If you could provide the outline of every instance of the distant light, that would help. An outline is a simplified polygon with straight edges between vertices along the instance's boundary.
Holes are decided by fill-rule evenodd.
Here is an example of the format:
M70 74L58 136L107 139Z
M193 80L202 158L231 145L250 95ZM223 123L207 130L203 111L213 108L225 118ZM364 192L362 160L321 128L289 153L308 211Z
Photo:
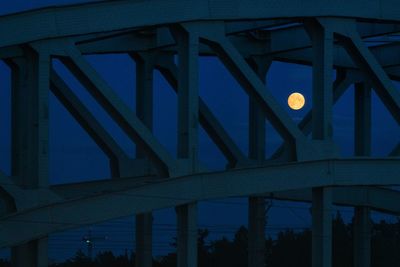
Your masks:
M288 98L288 105L291 109L295 110L299 110L303 108L305 104L305 98L301 93L295 92L296 93L292 93Z

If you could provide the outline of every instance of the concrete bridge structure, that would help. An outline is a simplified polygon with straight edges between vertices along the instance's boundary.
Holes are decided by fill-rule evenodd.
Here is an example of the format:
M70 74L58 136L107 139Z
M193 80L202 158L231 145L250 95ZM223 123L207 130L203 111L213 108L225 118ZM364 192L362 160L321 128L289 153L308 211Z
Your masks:
M249 197L249 267L264 267L265 197L312 203L312 267L332 267L332 205L355 206L354 251L354 267L370 267L370 211L375 210L400 215L400 192L389 188L400 183L400 139L389 156L377 158L371 157L371 90L375 91L396 122L400 125L400 92L391 81L400 79L400 44L390 36L400 32L400 5L397 0L348 0L344 1L310 0L118 0L58 7L49 7L0 17L0 58L10 67L12 75L12 175L0 174L1 198L0 247L11 247L13 267L47 267L47 238L49 234L125 216L136 214L136 230L137 266L150 267L152 263L152 210L176 207L178 233L177 238L178 267L197 267L197 201L238 196ZM110 159L110 180L56 185L49 184L49 91L54 94ZM249 152L244 154L199 95L198 59L203 56L213 56L219 59L243 88L249 99ZM266 87L266 75L272 61L279 61L310 65L313 70L312 111L297 125ZM177 93L178 105L177 155L171 155L152 134L153 110L152 95L154 70L158 70ZM136 111L132 112L101 76L87 61L84 55L126 53L136 62ZM55 58L61 61L137 146L136 158L130 158L52 67ZM355 155L350 158L342 158L333 139L333 106L352 84L354 88L355 134ZM198 161L198 131L200 124L229 162L225 171L207 171ZM265 120L270 122L285 142L270 159L265 157ZM378 38L384 38L384 43L370 43Z

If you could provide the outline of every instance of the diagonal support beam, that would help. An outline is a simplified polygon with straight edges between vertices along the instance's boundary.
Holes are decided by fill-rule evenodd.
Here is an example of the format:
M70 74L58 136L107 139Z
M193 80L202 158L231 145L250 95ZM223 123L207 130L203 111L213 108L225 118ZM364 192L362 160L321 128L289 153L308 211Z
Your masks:
M100 123L85 106L58 74L53 69L51 72L51 90L58 99L70 113L80 125L84 129L100 148L110 159L111 171L112 177L120 176L118 164L124 161L128 161L128 157L121 147L117 144L113 138L103 127Z
M346 91L349 87L354 82L354 78L346 74L342 71L338 71L338 73L335 81L333 87L333 104L335 104L341 97ZM312 118L313 116L312 111L309 111L303 118L298 125L298 126L303 133L306 136L310 134L312 130ZM279 157L284 151L285 147L286 146L282 145L273 154L271 158L275 159Z
M342 71L338 71L337 77L333 85L333 103L335 104L343 95L349 87L353 83L354 79L350 76L348 76L344 73ZM299 124L299 127L305 135L307 135L311 133L312 129L312 119L313 115L311 111L309 113L308 112Z
M276 101L270 91L265 90L265 85L239 52L234 46L225 36L224 30L221 24L217 24L212 27L208 27L206 31L199 29L202 42L208 45L217 55L225 66L252 99L257 102L266 117L277 131L292 148L291 154L293 158L301 158L305 155L311 155L310 151L306 152L309 149L313 150L313 147L307 145L307 140L300 130L290 117L281 107Z
M398 143L398 144L392 151L389 155L392 156L400 156L400 143Z
M116 122L127 134L143 151L156 166L161 175L165 176L173 174L177 168L177 162L155 138L151 132L122 101L89 63L83 57L77 49L72 45L67 45L66 48L69 58L60 58L63 63L78 79L87 89L90 94L94 97Z
M251 97L259 104L266 116L279 133L283 136L286 141L293 141L295 140L304 141L305 137L287 113L279 105L268 90L265 90L265 86L243 57L230 41L224 37L220 37L217 39L209 39L205 40L217 54L223 63Z
M388 75L378 62L375 57L364 43L359 35L354 28L350 25L347 30L340 28L336 30L339 40L343 42L344 47L353 60L364 73L367 79L371 80L374 87L375 91L399 125L400 123L400 93L394 86Z
M199 121L202 126L213 141L222 152L229 162L231 167L238 165L245 165L248 160L247 158L233 140L230 135L226 131L212 112L205 102L199 97ZM158 60L156 64L156 67L165 78L172 88L176 93L178 90L178 71L172 55L168 55L160 55Z

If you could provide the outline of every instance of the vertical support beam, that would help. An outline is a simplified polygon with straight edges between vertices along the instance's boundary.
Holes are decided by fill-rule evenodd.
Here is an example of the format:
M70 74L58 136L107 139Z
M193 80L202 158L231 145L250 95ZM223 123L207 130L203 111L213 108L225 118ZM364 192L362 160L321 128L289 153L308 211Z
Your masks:
M13 68L12 81L13 85L12 102L12 176L15 177L17 184L25 188L33 189L39 187L48 186L48 111L49 74L50 72L50 60L49 56L29 50L26 57L15 60L16 64Z
M12 267L48 267L48 238L41 238L43 239L34 240L22 245L17 246L12 248L11 257Z
M329 143L332 142L333 128L332 112L333 104L333 33L327 25L326 21L312 20L305 25L312 41L313 51L313 79L312 134L312 139ZM332 267L332 218L331 214L332 204L332 188L312 188L312 267Z
M151 132L153 129L153 78L154 62L153 55L147 53L140 56L134 56L136 64L136 113L138 117ZM147 267L152 267L152 235L153 217L151 211L150 213L140 214L136 216L136 266ZM136 154L137 158L145 158L145 153L137 147L136 150Z
M355 86L355 156L369 156L371 153L371 87L366 83L357 83ZM369 267L371 263L371 233L370 210L368 207L363 207L359 206L354 208L354 220L353 239L354 267Z
M178 47L178 146L177 153L179 159L188 159L188 167L189 172L194 172L197 170L198 150L198 139L199 109L198 68L199 38L197 34L187 29L181 29L177 30L173 30Z
M371 89L368 84L362 83L356 83L355 86L355 142L355 156L369 156L371 152Z
M153 80L154 60L153 55L147 53L138 56L134 56L136 64L136 115L151 132L153 129ZM139 158L144 158L145 156L142 150L138 149L137 148L136 155Z
M212 140L224 155L230 164L226 167L233 167L239 165L244 165L247 163L248 159L238 147L208 107L206 103L199 97L199 122ZM166 54L158 54L156 67L166 79L176 93L178 89L178 70L172 55Z
M399 125L400 123L400 93L394 85L390 78L383 68L361 38L356 29L354 21L349 24L345 25L344 24L342 29L338 29L338 40L343 43L345 48L349 55L357 65L363 72L367 80L371 81L375 91Z
M136 251L135 266L148 267L152 267L152 232L153 218L151 213L142 214L136 215Z
M312 136L313 140L323 140L327 141L332 139L332 117L333 95L333 32L328 28L318 22L315 22L307 24L307 29L312 41L313 49L313 85L312 108L312 129L313 127Z
M212 34L202 33L202 40L213 49L221 60L221 61L247 93L257 100L265 115L281 136L288 142L294 142L304 144L307 140L300 130L290 117L275 100L271 92L265 90L265 86L240 53L232 43L227 39L223 33L217 31ZM208 29L211 33L212 29Z
M11 138L11 159L11 172L13 177L19 176L18 181L17 182L21 184L24 176L23 172L27 171L22 167L25 165L27 154L26 147L27 140L26 136L27 132L27 103L28 99L27 90L24 79L27 75L27 68L25 60L21 58L10 63L11 69L12 69L11 76L12 87L11 98L12 103L11 108L11 128L12 133Z
M312 193L312 267L332 267L332 188L321 188L313 188Z
M353 80L345 71L338 69L337 72L336 79L333 86L333 103L336 103L341 97L345 92L349 86L353 84ZM312 110L305 115L298 125L302 132L306 135L310 134L312 132L313 128L312 123L313 125L312 114ZM275 159L279 157L284 151L284 145L282 145L274 152L271 158Z
M188 25L171 29L178 46L178 144L177 153L178 159L187 159L185 170L189 173L195 173L198 169L198 135L199 113L198 65L199 43L199 35ZM177 259L178 267L197 267L197 204L193 203L179 207L177 207L177 229L178 233L177 248Z
M12 100L13 104L12 127L12 175L15 179L16 183L24 188L33 189L41 187L45 187L49 185L48 179L49 173L48 169L49 117L48 103L49 97L49 80L51 60L47 51L37 51L27 47L25 57L18 60L13 77L13 91ZM47 252L48 246L47 237L39 240L34 240L24 244L12 248L12 264L16 267L48 267L48 259Z
M177 219L177 227L178 231L177 236L177 267L196 267L198 263L197 262L197 204L195 203L185 205L176 207Z
M257 161L262 162L265 158L265 136L266 132L265 129L266 119L263 112L256 101L252 97L249 100L249 158Z
M354 230L353 228L354 234L353 236L354 240L354 267L371 267L371 232L370 209L367 207L356 207L354 217Z
M265 213L265 201L263 197L249 197L249 203L248 226L249 230L248 249L248 267L265 267L265 226L266 222ZM260 164L265 158L265 125L266 119L263 111L256 100L254 100L250 95L249 102L249 158L258 161ZM261 81L265 84L267 72L271 63L270 59L262 58L253 58L254 62L251 62L255 71L258 75Z
M250 95L249 100L249 157L253 160L263 161L265 158L265 128L266 118L264 113L262 109L256 100ZM250 62L250 64L258 75L261 81L265 84L266 82L266 76L269 68L271 64L270 58L258 57L253 59L254 62Z
M266 208L265 201L263 197L249 197L249 222L248 229L249 227L248 254L248 267L265 267L265 236L266 214L265 215Z

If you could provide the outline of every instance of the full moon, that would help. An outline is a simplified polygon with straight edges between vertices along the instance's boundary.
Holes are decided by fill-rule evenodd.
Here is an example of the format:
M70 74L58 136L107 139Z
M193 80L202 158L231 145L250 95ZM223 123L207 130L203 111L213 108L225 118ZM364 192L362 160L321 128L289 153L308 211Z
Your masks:
M305 104L305 99L303 95L299 93L295 92L296 93L292 93L288 98L288 104L291 109L295 110L299 110L303 108Z

